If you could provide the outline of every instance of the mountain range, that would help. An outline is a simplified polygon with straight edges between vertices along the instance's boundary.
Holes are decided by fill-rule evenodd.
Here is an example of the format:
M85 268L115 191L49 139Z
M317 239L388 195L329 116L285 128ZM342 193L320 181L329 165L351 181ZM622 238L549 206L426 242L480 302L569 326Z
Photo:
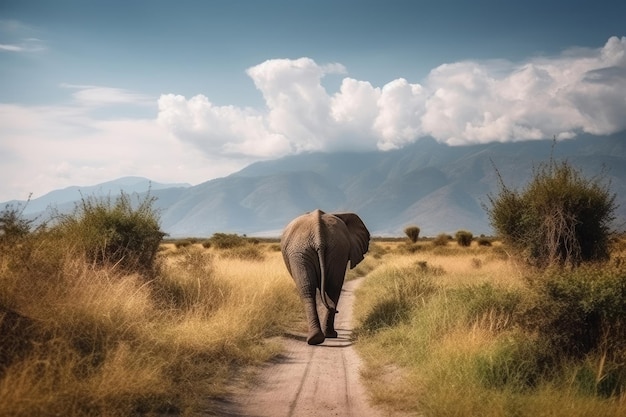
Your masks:
M623 231L626 219L626 131L616 135L602 137L586 136L555 142L550 140L484 144L452 147L427 138L400 149L384 152L307 153L254 163L235 173L193 186L186 184L162 184L138 177L128 177L90 187L72 187L51 192L28 203L24 215L42 215L53 206L59 211L72 210L76 201L86 196L114 195L123 190L128 193L149 193L156 198L154 207L158 210L162 229L172 237L207 237L217 232L244 234L251 236L279 236L283 227L294 217L318 207L327 212L352 211L359 214L374 236L403 236L405 227L416 224L421 230L421 235L432 236L441 233L453 233L461 229L469 230L475 235L493 233L485 206L489 206L489 196L498 195L501 180L508 188L520 189L531 179L534 168L552 159L568 161L588 178L605 182L617 197L616 228Z

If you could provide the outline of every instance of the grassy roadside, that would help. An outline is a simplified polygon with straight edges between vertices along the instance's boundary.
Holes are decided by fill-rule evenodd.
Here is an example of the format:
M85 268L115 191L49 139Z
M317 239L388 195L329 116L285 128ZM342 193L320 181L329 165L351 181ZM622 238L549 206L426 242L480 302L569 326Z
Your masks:
M98 246L102 235L90 222L69 223L69 238L53 233L35 233L0 251L0 416L51 416L208 415L214 411L211 401L226 394L233 383L246 378L245 370L276 355L280 349L271 338L302 326L302 307L275 242L257 242L223 234L211 242L173 242L161 245L153 265L140 257L126 264L109 260L135 243L143 254L143 241L122 241L109 255L103 251L116 235L104 235L107 246ZM626 415L626 337L623 313L626 309L626 275L623 243L610 268L589 268L563 275L554 271L542 277L509 261L501 245L461 247L445 238L409 244L400 241L374 241L366 258L347 277L369 276L357 295L357 346L367 365L363 375L375 402L385 407L428 416L536 416ZM89 237L87 248L77 245L79 234ZM129 228L119 221L121 231Z
M211 412L211 399L223 395L246 366L263 362L279 352L280 347L268 339L285 331L298 317L300 303L278 251L268 245L254 245L255 259L246 258L240 252L192 245L184 248L166 247L158 254L156 270L150 276L126 271L114 265L98 265L86 261L69 245L40 237L0 254L0 415L5 416L65 416L194 415Z
M595 267L561 278L557 272L539 276L508 260L499 246L461 248L456 245L435 247L428 242L421 242L412 251L400 250L405 244L389 244L381 266L371 272L357 294L355 316L357 320L356 345L366 364L363 375L373 401L389 409L430 416L590 416L626 416L626 379L623 312L626 301L626 270L623 266ZM579 329L598 329L601 334L593 334ZM601 322L589 322L596 316L602 316Z

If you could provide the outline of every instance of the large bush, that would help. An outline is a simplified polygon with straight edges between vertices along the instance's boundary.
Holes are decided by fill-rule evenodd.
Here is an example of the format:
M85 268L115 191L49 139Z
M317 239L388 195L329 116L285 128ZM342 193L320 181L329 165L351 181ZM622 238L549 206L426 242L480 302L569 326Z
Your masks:
M523 326L531 330L549 346L555 357L571 356L582 357L595 350L599 350L606 354L609 359L626 358L626 319L624 315L626 308L626 268L622 266L606 266L600 269L595 264L571 270L560 268L551 268L532 281L531 288L536 295L534 305L524 313Z
M567 162L558 163L551 159L549 163L540 165L535 171L532 180L523 191L511 190L501 181L500 194L488 197L492 206L487 209L493 227L505 242L515 249L527 261L535 266L544 267L551 265L578 265L582 262L605 260L609 257L610 224L614 219L615 195L610 193L608 185L603 184L601 178L587 179Z
M158 217L152 206L155 200L148 195L144 199L133 202L130 195L122 192L113 202L111 199L83 198L72 214L60 216L58 224L53 228L53 233L58 233L60 237L70 239L79 251L85 255L88 261L100 265L115 265L130 271L148 271L152 269L159 246L164 234L160 229Z

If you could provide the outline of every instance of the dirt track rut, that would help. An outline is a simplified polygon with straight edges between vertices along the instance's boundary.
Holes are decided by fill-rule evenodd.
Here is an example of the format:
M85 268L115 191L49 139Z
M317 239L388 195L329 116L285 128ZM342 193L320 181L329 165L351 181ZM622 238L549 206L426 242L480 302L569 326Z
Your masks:
M308 346L303 338L285 338L285 354L278 360L265 366L258 377L258 384L255 388L239 397L233 414L238 416L273 417L338 416L370 417L386 415L368 405L367 395L360 379L359 369L362 364L351 342L352 320L352 306L354 298L354 292L361 282L362 279L345 282L338 307L339 313L336 317L336 328L340 337L336 339L326 339L322 345Z

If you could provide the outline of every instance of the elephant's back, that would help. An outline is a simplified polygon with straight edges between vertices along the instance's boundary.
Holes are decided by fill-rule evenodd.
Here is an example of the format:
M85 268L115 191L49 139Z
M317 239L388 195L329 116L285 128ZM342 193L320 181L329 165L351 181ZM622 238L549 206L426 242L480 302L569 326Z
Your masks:
M292 220L285 228L281 236L281 242L293 243L314 239L319 232L319 227L322 217L326 215L320 209L300 216Z

